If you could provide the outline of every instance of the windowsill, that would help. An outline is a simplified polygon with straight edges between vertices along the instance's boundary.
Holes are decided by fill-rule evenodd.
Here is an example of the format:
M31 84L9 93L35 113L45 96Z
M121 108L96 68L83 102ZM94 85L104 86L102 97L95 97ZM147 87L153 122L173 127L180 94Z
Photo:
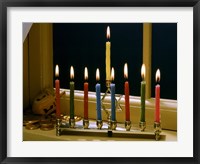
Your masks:
M98 136L84 136L83 134L73 135L69 133L66 138L66 135L56 136L56 129L48 131L43 131L39 129L33 130L27 130L24 126L23 131L23 141L62 141L66 140L73 141L103 141L107 140L120 141L126 140L127 141L144 141L155 140L153 139L136 138L128 137L125 138L121 137L116 137ZM165 137L160 141L177 141L177 101L171 100L161 99L160 105L161 109L161 115L162 117L161 122L162 132L161 134ZM140 97L130 96L130 116L133 130L139 126L140 112ZM146 100L146 113L145 111L146 118L146 126L150 128L153 133L154 117L154 113L155 109L154 104L154 98ZM96 127L96 97L95 92L89 92L89 103L88 108L89 113L89 117L90 121L95 120L91 123ZM79 91L75 90L74 109L76 117L77 116L83 117L83 95L84 97L83 91ZM63 93L61 97L61 114L69 115L69 89L61 89L61 93ZM122 110L116 112L117 127L124 128L124 121L125 117L124 106L124 97L123 94L119 102ZM105 125L107 121L107 117L106 113L102 110L102 118ZM105 100L105 106L109 107L110 101L110 95ZM82 119L77 123L82 127Z

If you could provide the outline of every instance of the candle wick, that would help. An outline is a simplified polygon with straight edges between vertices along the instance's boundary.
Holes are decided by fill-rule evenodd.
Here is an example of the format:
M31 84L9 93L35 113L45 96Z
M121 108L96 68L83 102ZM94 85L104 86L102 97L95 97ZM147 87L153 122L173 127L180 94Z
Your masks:
M128 80L125 76L125 82L129 81Z
M142 77L142 81L145 81L144 74Z

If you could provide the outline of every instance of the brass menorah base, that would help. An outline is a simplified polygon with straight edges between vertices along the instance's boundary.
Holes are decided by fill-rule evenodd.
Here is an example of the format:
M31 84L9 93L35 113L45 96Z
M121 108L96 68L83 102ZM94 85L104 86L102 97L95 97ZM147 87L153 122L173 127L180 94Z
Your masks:
M89 136L108 137L123 138L126 140L126 138L131 138L150 139L155 140L157 141L161 139L164 140L166 136L161 134L161 124L159 123L154 123L154 127L153 129L153 125L151 129L147 127L146 127L145 131L141 131L140 127L136 127L132 125L131 126L131 122L127 122L126 124L126 128L123 123L118 123L119 126L116 126L118 122L112 122L111 120L111 128L109 128L108 121L104 122L101 120L93 121L95 120L87 120L87 128L85 128L84 124L79 122L74 124L73 129L70 125L70 123L66 123L66 121L61 122L63 121L61 119L57 119L56 124L56 134L57 136L66 135L70 135ZM127 131L127 127L128 125L128 129Z

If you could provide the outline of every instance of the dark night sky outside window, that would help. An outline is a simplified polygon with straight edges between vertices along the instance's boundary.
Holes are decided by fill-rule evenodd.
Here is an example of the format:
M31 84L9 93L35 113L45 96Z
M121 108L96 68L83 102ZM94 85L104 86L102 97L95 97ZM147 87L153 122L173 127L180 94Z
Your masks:
M74 66L75 76L75 89L79 90L83 90L84 76L84 67L88 66L89 79L88 79L90 91L95 91L96 77L96 68L100 68L100 82L102 85L102 92L106 90L105 83L105 54L106 32L107 26L110 26L111 34L111 66L115 68L115 75L116 93L120 94L124 94L124 64L128 62L128 74L130 86L130 94L134 96L140 96L140 91L142 56L142 49L143 27L143 23L55 23L53 26L53 40L54 68L57 63L59 65L60 73L60 82L61 88L69 88L70 76L70 66ZM177 99L177 23L153 23L152 28L152 97L154 97L155 75L156 69L160 67L161 73L161 98Z

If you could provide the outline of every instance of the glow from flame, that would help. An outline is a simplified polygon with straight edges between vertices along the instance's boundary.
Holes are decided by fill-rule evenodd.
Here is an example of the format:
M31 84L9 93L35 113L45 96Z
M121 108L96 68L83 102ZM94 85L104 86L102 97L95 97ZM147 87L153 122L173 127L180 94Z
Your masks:
M145 64L143 64L141 70L141 74L143 81L145 78L145 70L146 72Z
M160 82L161 76L160 70L158 69L157 68L156 75L156 82Z
M56 65L55 70L55 76L58 77L59 77L59 67L60 66Z
M100 73L99 68L97 68L96 73L96 80L99 81L100 79Z
M87 67L85 67L84 72L84 76L85 80L88 80L88 71Z
M70 68L70 78L73 79L74 79L74 69L72 65Z
M125 63L124 68L124 78L128 79L128 67L127 63Z
M111 73L111 80L114 81L114 68L112 66Z
M108 25L107 30L107 39L110 39L110 27Z

